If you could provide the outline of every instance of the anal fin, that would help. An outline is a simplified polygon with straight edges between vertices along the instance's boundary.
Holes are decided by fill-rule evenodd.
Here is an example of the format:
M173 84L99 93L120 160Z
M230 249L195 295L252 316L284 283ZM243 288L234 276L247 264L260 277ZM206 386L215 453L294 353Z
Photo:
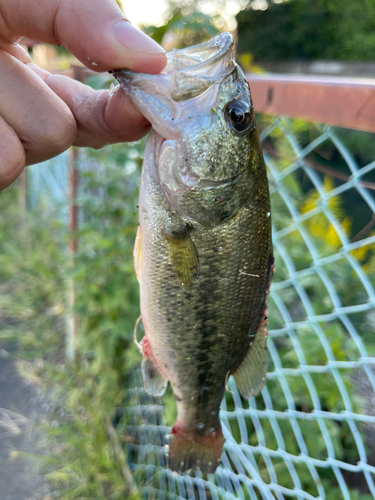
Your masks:
M264 322L262 322L246 355L241 364L233 374L237 387L242 397L246 399L252 396L258 395L266 383L267 365L268 352L267 345L267 330Z
M162 396L166 389L168 382L155 365L152 359L148 356L143 358L141 367L142 369L142 375L144 387L145 391L150 395L156 397Z

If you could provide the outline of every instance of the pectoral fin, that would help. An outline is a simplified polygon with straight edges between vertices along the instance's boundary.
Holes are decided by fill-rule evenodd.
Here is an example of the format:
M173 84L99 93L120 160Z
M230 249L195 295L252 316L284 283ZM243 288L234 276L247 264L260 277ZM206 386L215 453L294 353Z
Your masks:
M264 323L262 323L246 355L238 369L232 374L235 380L238 389L243 398L247 399L252 396L256 396L262 389L266 383L267 363L268 352L267 345L267 330Z
M191 285L197 273L198 267L198 254L195 246L190 236L187 228L185 228L178 232L169 233L165 232L163 233L167 242L173 267L179 280L187 287Z

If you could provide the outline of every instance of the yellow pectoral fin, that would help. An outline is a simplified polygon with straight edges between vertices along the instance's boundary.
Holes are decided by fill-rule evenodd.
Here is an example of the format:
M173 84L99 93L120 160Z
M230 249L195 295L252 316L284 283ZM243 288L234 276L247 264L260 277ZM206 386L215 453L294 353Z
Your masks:
M133 253L134 257L134 266L137 278L140 283L141 280L141 272L140 274L141 266L142 244L142 240L140 226L138 226L134 249Z
M185 287L189 287L192 283L197 274L198 266L198 255L197 250L187 230L185 233L171 234L164 233L168 246L173 267L177 276L181 283L183 283Z

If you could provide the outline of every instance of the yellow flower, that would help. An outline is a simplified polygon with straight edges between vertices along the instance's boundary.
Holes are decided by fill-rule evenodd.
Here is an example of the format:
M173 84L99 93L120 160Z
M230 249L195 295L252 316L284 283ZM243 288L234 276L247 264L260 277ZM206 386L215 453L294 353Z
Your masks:
M329 210L338 222L343 214L341 200L339 196L330 197L323 206L320 203L321 198L318 192L314 190L303 203L301 207L301 213L306 213L316 208L320 210L317 214L308 219L305 224L310 233L317 239L324 242L331 249L338 249L341 245L341 241L334 226L330 222L325 213L325 206ZM328 193L335 188L333 180L331 177L325 176L323 186L325 192ZM347 217L340 222L342 230L348 235L350 233L351 225L351 220Z

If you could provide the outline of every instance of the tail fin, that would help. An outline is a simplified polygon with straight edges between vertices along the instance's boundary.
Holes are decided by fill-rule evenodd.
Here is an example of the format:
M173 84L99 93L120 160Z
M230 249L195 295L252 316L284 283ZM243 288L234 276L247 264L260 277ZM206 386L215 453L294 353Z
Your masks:
M175 424L172 429L172 435L170 439L169 462L169 468L174 471L181 472L185 472L191 469L199 470L204 474L213 473L219 464L224 440L221 428L212 432L208 435L200 435L193 431L186 429L179 424Z

